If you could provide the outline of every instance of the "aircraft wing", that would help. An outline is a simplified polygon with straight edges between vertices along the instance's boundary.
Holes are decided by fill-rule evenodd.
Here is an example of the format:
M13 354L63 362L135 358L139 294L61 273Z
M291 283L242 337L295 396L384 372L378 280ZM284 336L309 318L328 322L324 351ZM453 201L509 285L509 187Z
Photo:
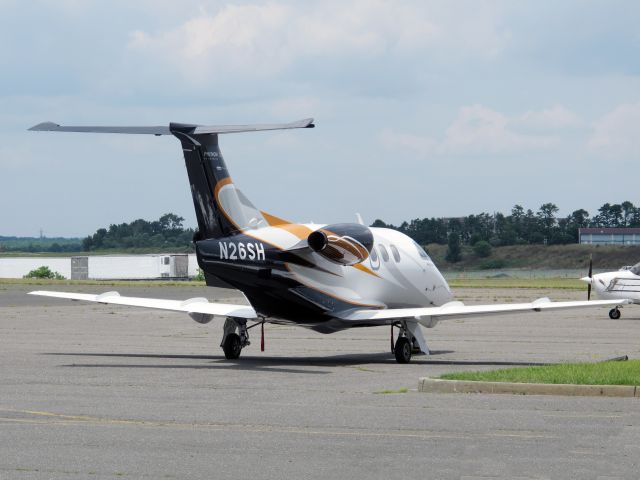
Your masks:
M627 299L588 301L573 301L553 302L546 298L541 298L529 303L498 304L480 305L465 305L461 302L453 301L439 307L431 307L388 309L377 310L373 309L360 309L350 310L336 316L343 320L356 322L370 320L401 319L414 318L423 325L430 327L434 325L434 321L472 316L516 313L517 312L553 310L592 307L615 306L632 303Z
M108 304L132 306L189 313L194 319L198 315L205 315L251 319L257 318L257 314L251 306L247 305L216 303L211 303L205 298L200 297L188 299L184 301L136 297L125 297L114 291L101 294L89 294L51 291L33 291L28 294L43 296Z

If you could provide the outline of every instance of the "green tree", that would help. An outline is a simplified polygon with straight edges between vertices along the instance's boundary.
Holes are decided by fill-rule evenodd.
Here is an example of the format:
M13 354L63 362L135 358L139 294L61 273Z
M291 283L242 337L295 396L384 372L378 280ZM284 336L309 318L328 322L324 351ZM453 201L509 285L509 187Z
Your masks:
M622 213L622 218L623 226L628 227L632 226L633 219L636 212L636 207L629 201L625 201L621 203Z
M453 232L449 234L448 241L448 247L447 252L445 258L449 263L455 263L461 260L461 250L460 237L457 232Z
M158 220L150 222L143 219L136 219L130 223L112 224L108 229L102 228L97 230L95 234L87 237L83 240L83 247L85 251L104 249L127 249L134 248L177 249L186 250L192 248L193 229L183 229L184 218L171 213L167 213L161 216Z
M579 242L578 234L579 236L579 229L582 228L588 227L590 223L589 214L586 210L582 209L578 209L571 213L566 219L566 233L571 239L574 244Z

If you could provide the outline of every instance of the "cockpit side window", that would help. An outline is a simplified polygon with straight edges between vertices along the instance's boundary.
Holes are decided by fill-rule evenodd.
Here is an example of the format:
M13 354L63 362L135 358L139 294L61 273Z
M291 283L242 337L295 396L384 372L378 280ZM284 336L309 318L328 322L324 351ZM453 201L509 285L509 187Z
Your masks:
M387 250L385 246L381 244L379 246L381 255L385 263L389 261L389 255Z
M423 248L418 244L415 241L413 242L420 256L426 260L431 260L430 258Z
M390 249L396 263L399 263L401 259L400 254L396 246L392 244L391 246L390 244Z
M373 246L369 256L371 267L374 270L378 270L380 266L380 260L378 256L376 247L374 246Z
M640 262L636 264L630 269L633 274L640 276Z

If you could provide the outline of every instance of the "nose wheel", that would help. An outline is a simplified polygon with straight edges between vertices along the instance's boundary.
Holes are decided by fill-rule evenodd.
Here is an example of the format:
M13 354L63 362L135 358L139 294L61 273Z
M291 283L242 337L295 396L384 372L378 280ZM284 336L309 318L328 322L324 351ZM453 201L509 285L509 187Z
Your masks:
M620 318L621 317L621 313L619 309L618 308L614 308L609 311L609 318L613 320L616 320Z
M412 354L412 342L406 337L402 336L397 339L394 350L395 357L397 362L402 364L406 364L410 362Z

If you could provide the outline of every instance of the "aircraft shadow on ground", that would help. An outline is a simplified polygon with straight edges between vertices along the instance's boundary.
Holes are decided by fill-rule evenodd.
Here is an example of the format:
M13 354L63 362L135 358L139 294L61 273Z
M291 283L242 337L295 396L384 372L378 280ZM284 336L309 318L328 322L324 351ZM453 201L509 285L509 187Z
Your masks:
M192 369L229 369L267 371L273 372L303 374L328 374L328 370L302 370L285 367L332 367L383 364L391 365L396 364L394 356L387 352L346 354L306 357L275 357L246 355L237 360L227 360L222 356L189 355L133 353L110 353L52 352L43 355L71 357L89 357L135 359L190 360L204 360L208 363L186 364L156 363L76 363L60 365L65 367L100 368L141 368ZM433 359L434 356L454 353L448 350L432 351L430 356L418 355L413 357L412 363L418 365L451 365L474 366L543 366L549 363L538 362L475 360Z

